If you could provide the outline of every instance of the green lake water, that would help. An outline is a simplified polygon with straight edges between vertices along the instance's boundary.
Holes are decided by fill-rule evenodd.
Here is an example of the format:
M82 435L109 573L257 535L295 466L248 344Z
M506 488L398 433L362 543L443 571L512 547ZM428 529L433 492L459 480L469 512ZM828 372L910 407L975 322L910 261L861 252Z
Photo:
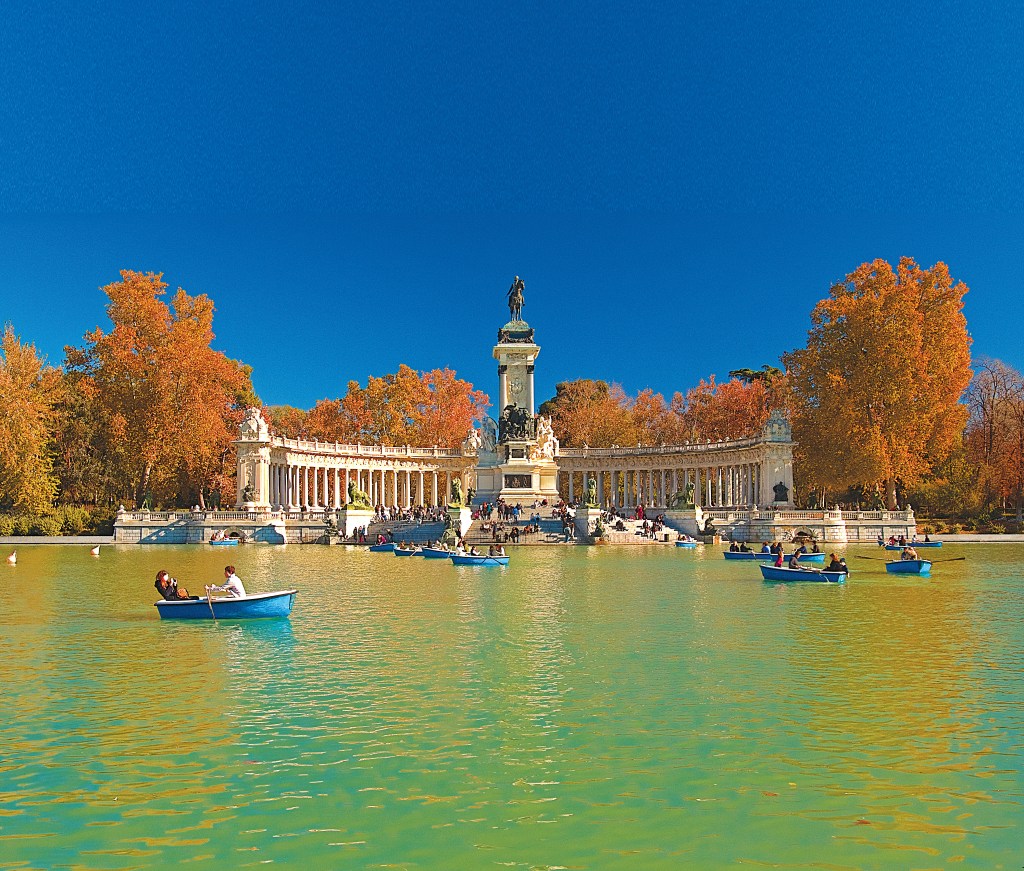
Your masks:
M886 576L876 547L845 551L856 573L846 586L764 584L755 565L724 561L719 549L553 547L516 549L506 569L476 569L343 547L250 545L230 550L205 546L107 546L94 558L85 546L19 546L17 566L0 566L0 702L0 868L241 868L265 864L310 869L1020 868L1024 863L1024 546L948 546L937 552L932 578ZM154 607L154 572L164 567L195 592L220 579L229 560L252 592L295 586L300 591L290 620L161 622Z

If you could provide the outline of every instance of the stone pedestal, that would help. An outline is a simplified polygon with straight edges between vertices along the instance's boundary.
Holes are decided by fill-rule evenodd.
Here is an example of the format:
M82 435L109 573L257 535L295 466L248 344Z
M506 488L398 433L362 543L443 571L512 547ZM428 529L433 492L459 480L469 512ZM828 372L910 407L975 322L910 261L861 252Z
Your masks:
M703 534L698 521L698 507L694 507L669 509L664 512L665 522L668 527L692 537L697 537Z
M582 542L589 541L593 536L596 523L600 518L602 513L601 509L597 507L586 507L580 506L575 510L574 525L574 530L577 541Z
M468 507L462 506L460 507L449 505L447 507L448 515L461 538L469 529L472 523L472 510Z
M346 538L350 537L355 529L369 525L372 521L375 513L370 509L354 508L347 506L339 511L339 524L338 533Z

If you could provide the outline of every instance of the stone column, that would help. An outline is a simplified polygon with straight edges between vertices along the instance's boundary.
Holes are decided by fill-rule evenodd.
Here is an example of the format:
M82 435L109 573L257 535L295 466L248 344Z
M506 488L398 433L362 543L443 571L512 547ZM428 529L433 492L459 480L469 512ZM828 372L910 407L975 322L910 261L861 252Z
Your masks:
M574 472L570 471L568 477L568 502L571 503L574 501Z

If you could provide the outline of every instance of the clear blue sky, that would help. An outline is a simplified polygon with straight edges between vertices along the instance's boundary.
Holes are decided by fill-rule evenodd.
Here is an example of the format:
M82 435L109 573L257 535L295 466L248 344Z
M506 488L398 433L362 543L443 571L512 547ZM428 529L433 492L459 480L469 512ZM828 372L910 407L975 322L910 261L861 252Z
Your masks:
M835 281L867 259L913 256L926 267L941 259L971 288L966 309L975 351L1023 368L1021 262L1024 247L1024 108L1020 59L1024 14L1016 4L778 4L481 5L446 2L406 4L176 4L161 12L107 3L5 11L0 48L0 318L58 363L64 347L104 320L101 286L124 268L163 271L170 284L215 299L217 347L253 366L256 389L266 403L303 406L344 393L346 381L412 367L450 366L494 397L497 379L490 349L508 314L503 297L515 273L526 279L525 317L538 331L538 397L547 398L559 379L595 377L670 394L714 373L769 363L805 341L809 311Z

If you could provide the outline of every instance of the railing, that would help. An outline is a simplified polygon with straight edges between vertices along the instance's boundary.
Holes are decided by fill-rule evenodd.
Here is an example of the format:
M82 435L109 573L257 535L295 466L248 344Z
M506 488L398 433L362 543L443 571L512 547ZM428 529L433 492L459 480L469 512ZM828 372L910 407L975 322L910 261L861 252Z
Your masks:
M425 448L406 446L367 445L357 444L346 444L301 440L275 436L272 440L272 447L296 450L323 455L343 457L351 456L360 457L451 458L460 458L464 456L462 448L441 448L436 446Z
M608 448L559 448L557 457L609 457L696 454L751 447L765 443L759 437L718 442L628 447L615 446Z

